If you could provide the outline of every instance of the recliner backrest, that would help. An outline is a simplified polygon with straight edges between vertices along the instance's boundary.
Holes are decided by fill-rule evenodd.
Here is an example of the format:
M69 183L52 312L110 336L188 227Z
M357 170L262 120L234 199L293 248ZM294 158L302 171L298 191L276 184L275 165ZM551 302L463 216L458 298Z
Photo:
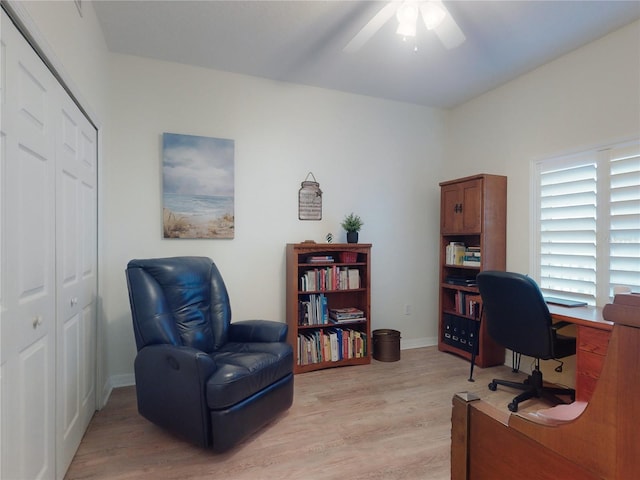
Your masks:
M227 342L231 313L227 289L217 267L211 259L204 257L172 257L129 261L126 271L137 349L154 344L165 344L189 346L207 353L215 351Z
M553 341L552 320L548 307L536 282L528 276L517 273L497 271L483 271L478 274L476 278L483 304L484 319L489 334L496 342L505 347L528 356L544 359L553 358Z

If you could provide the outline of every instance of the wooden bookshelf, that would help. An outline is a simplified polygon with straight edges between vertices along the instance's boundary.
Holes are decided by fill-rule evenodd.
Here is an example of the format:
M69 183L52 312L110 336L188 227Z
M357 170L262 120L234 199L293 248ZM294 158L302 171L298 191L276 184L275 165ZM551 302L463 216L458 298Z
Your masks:
M481 270L506 270L506 198L507 178L503 176L480 174L440 183L441 189L440 279L439 338L438 344L439 350L456 354L470 360L473 348L477 348L476 364L482 368L504 363L504 348L496 343L489 336L483 323L476 336L480 305L479 293L473 280ZM447 247L453 243L463 244L469 256L477 255L481 260L472 266L457 264L447 256ZM469 252L467 247L474 247L475 252ZM470 278L470 283L466 285L465 280Z
M339 366L369 364L371 360L370 260L371 244L319 244L306 242L286 245L286 310L288 329L288 342L292 345L294 352L294 373L300 373ZM326 314L330 310L351 307L361 310L363 319L339 324L331 322L328 318L316 315L309 315L306 303L322 297L326 300ZM331 336L337 341L341 339L336 356L335 343L332 358L324 347L325 339L331 346ZM347 278L351 269L351 283L340 282L339 278L341 270ZM316 347L315 354L307 347Z

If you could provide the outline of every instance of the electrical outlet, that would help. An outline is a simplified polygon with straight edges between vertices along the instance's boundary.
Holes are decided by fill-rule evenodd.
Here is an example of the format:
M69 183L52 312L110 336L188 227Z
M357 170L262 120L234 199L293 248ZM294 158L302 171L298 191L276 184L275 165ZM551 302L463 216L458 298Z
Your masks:
M405 304L404 307L404 311L403 309L404 315L411 315L412 311L412 306L409 304Z

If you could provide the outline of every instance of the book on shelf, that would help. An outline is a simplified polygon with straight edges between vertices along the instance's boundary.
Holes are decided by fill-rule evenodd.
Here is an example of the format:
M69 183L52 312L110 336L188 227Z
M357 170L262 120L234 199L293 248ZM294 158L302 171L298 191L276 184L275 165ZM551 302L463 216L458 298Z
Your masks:
M360 318L364 316L364 312L362 310L355 307L345 307L341 308L335 308L329 309L329 317L335 320L343 320L347 319Z
M310 294L307 299L300 300L298 304L298 324L303 326L308 325L316 325L327 324L329 323L328 300L324 294Z
M461 291L456 291L454 297L455 303L454 308L456 313L462 315L474 318L475 319L479 319L481 304L481 297L476 293Z
M300 277L300 291L321 291L344 290L359 288L361 287L359 270L357 269L333 265L322 268L307 269Z
M298 354L298 365L307 365L324 362L336 362L349 359L365 357L367 351L366 334L354 329L334 327L335 328L320 329L313 332L298 333L297 339L296 350Z
M332 263L335 261L332 255L313 255L306 258L306 262L309 263Z
M349 268L348 271L348 288L351 289L355 289L360 288L360 273L358 269L353 268Z
M462 242L450 242L445 249L445 263L451 265L462 265L466 249L465 248L465 244Z
M331 361L338 361L340 358L338 347L338 340L336 331L329 331L328 335L329 337L329 356L326 358L330 358Z
M329 318L329 321L334 324L338 324L342 325L352 323L359 323L364 322L366 321L366 317L353 317L355 318L337 319Z
M465 255L463 261L462 265L465 266L470 266L480 268L481 264L481 258L478 256L471 256Z

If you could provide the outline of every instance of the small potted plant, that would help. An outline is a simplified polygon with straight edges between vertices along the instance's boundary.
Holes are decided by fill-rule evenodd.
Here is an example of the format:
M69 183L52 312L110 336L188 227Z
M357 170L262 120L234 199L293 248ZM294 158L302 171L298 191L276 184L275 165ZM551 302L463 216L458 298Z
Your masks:
M351 213L346 216L341 224L342 228L347 232L347 243L358 243L358 233L363 224L361 218L353 213Z

